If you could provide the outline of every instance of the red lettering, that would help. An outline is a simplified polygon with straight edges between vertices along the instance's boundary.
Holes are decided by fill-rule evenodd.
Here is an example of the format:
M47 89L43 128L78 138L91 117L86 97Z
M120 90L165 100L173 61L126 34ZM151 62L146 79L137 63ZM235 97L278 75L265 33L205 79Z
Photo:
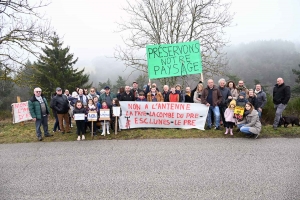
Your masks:
M195 125L195 120L184 120L184 125L196 126Z
M135 125L136 124L138 124L138 118L134 118Z
M190 104L186 104L186 110L190 110Z

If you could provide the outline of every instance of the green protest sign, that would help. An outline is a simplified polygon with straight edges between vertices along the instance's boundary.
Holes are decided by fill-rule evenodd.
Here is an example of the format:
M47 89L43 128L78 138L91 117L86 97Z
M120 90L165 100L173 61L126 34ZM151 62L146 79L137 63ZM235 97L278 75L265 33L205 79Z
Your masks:
M150 45L146 46L147 53L148 67L148 74L150 79L161 78L167 77L180 76L192 74L202 73L202 64L201 59L200 46L199 41L194 41L190 42L172 44Z

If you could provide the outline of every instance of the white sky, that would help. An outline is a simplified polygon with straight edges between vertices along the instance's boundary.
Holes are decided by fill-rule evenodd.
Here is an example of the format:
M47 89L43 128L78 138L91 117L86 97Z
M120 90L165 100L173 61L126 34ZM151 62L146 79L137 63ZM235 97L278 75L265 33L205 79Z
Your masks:
M90 61L97 57L102 56L112 57L115 47L119 44L123 44L119 33L114 33L117 29L116 21L120 21L122 17L126 17L121 9L122 4L127 3L123 0L87 0L83 1L65 0L52 0L52 4L46 8L47 16L52 19L52 24L59 35L63 37L63 44L71 47L71 52L82 61ZM259 40L282 39L296 42L300 42L300 0L232 0L231 12L236 14L231 28L228 28L226 38L230 38L231 44L247 43L253 41Z

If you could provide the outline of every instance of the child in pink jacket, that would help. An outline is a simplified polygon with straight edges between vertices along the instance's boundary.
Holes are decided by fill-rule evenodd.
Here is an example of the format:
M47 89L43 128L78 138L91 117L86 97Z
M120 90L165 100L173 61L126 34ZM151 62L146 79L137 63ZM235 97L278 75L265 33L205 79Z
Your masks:
M226 131L225 134L228 134L229 129L230 131L230 135L233 135L233 131L232 133L233 127L234 126L236 119L235 121L234 114L234 110L236 106L236 101L234 100L233 99L230 103L230 104L227 109L226 109L224 114L225 120L227 123Z

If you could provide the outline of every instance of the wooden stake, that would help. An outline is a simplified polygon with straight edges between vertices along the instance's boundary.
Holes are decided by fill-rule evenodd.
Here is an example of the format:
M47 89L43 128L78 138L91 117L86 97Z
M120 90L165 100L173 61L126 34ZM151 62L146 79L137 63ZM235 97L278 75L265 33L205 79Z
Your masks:
M91 138L93 139L94 138L93 129L93 121L91 121Z
M20 96L17 96L17 103L20 103L21 101ZM24 122L20 122L20 125L23 126L24 126Z
M115 135L117 135L117 129L118 127L117 126L118 122L117 124L118 117L116 115L115 120Z

